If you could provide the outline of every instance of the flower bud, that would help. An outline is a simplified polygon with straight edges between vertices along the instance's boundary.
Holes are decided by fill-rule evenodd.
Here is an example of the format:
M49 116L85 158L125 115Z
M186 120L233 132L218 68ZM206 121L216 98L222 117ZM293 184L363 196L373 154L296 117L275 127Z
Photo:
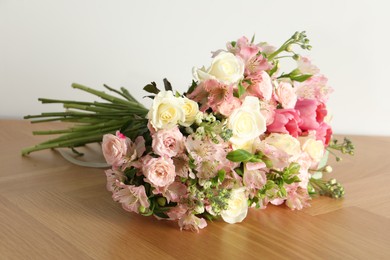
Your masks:
M331 166L329 165L328 165L324 168L324 172L329 173L331 173L333 170Z
M140 214L141 212L141 214L146 213L146 209L147 210L144 206L140 205L142 206L139 206L138 210Z
M288 45L287 45L285 49L287 52L291 52L292 50L292 45L290 44Z
M294 54L292 58L297 61L300 60L300 55L296 54Z
M157 200L158 205L163 207L164 206L166 205L166 199L163 197L159 197Z

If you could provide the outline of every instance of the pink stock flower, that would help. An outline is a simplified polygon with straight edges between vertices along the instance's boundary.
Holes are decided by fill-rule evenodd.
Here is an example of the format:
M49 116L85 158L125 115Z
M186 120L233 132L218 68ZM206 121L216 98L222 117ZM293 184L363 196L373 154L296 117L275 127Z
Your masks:
M294 108L297 101L297 96L295 92L295 90L290 83L286 82L280 82L278 87L277 87L275 92L276 100L281 104L283 108L287 109L291 109Z
M271 79L268 73L264 71L262 71L258 73L258 74L247 77L243 82L243 84L246 89L246 95L254 96L259 98L260 100L264 100L268 101L271 99L273 90Z
M127 154L128 150L128 148L131 144L131 140L118 131L117 130L116 135L109 134L105 134L103 137L102 144L102 148L103 154L107 163L116 167L122 165L124 162L124 158Z
M172 129L162 129L156 132L152 137L153 139L152 144L152 148L155 154L163 156L173 157L184 152L184 141L185 139L183 135L177 126Z
M146 181L150 183L156 187L165 187L173 183L176 175L175 171L175 167L172 160L168 157L161 157L157 158L153 158L149 159L143 167L143 173L146 177Z
M183 229L187 230L198 231L199 233L199 229L202 229L207 226L207 223L205 219L196 217L195 215L191 214L190 214L180 218L178 223L180 227L181 231Z
M119 183L118 185L120 189L118 191L114 192L112 198L113 196L114 201L120 202L125 210L138 213L141 206L147 209L150 205L147 196L145 192L145 187L143 186L126 185L122 183Z
M292 109L276 109L273 123L267 126L267 131L273 133L282 133L289 134L295 137L297 137L300 135L301 131L299 127L301 120L296 110Z
M298 82L295 84L296 88L296 92L299 99L314 99L320 102L325 103L329 100L329 96L333 91L332 87L327 86L327 83L328 79L323 75L321 75L317 74L319 75L314 75L305 81L300 83Z

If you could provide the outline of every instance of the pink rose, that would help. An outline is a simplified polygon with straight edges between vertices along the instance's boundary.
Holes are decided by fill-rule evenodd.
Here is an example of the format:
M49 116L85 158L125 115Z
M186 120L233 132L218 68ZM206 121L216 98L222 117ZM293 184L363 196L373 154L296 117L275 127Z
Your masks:
M146 181L147 181L156 187L165 187L173 183L176 175L175 171L175 167L172 160L168 157L161 157L157 158L153 158L149 159L143 167L143 172L146 177Z
M223 101L218 108L220 114L224 115L225 117L229 117L233 111L237 108L241 106L241 100L235 97L231 97L231 99L229 100Z
M145 187L143 186L126 185L122 183L118 183L119 188L121 189L113 193L113 197L114 201L120 202L125 210L138 213L141 206L145 208L149 208L150 205L145 191Z
M183 135L177 126L172 129L166 130L168 129L162 129L156 132L152 137L153 139L152 144L152 148L155 154L163 156L173 157L184 152L184 147L185 149L184 143L185 139Z
M297 101L297 96L295 92L295 90L290 83L286 82L280 82L278 87L275 92L277 101L281 104L283 108L287 109L291 109L294 108Z
M102 147L103 154L108 164L115 166L119 166L124 163L124 159L127 154L128 147L131 145L131 140L118 131L117 130L116 135L108 134L107 134L103 136Z
M273 123L268 126L267 127L267 131L273 133L282 133L289 134L295 137L297 137L301 132L299 125L301 121L299 115L296 110L292 109L276 109Z

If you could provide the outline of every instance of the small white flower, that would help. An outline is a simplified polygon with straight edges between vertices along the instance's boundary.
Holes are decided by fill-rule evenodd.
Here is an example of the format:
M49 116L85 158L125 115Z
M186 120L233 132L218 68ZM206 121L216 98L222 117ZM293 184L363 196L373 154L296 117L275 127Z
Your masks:
M245 187L242 187L234 189L231 192L231 196L228 202L228 207L227 209L222 211L221 214L223 220L228 223L232 224L243 221L247 215L248 209L248 199L245 193Z
M212 79L217 80L227 85L234 84L243 78L244 71L245 65L242 59L229 52L220 52L213 60L211 66L207 70L203 67L199 69L195 68L193 69L193 73L196 80L201 81Z

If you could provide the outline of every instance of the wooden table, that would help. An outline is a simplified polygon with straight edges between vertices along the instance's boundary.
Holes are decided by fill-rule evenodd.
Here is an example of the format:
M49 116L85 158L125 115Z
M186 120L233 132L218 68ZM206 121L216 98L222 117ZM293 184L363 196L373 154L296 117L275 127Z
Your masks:
M106 179L102 169L80 167L70 164L55 151L41 151L24 158L20 154L21 149L47 139L45 136L32 136L31 130L60 128L59 124L33 125L26 121L10 120L0 120L0 259L152 259L240 259L390 259L390 137L374 137L350 136L356 147L356 155L352 157L344 156L343 162L333 164L334 176L344 184L347 193L344 199L338 200L322 197L312 201L312 206L302 211L292 211L285 207L269 207L264 210L251 210L243 223L231 225L220 221L208 223L208 227L198 233L179 230L177 223L156 220L152 217L145 217L123 211L120 205L114 202L105 187ZM92 147L91 160L102 156Z

